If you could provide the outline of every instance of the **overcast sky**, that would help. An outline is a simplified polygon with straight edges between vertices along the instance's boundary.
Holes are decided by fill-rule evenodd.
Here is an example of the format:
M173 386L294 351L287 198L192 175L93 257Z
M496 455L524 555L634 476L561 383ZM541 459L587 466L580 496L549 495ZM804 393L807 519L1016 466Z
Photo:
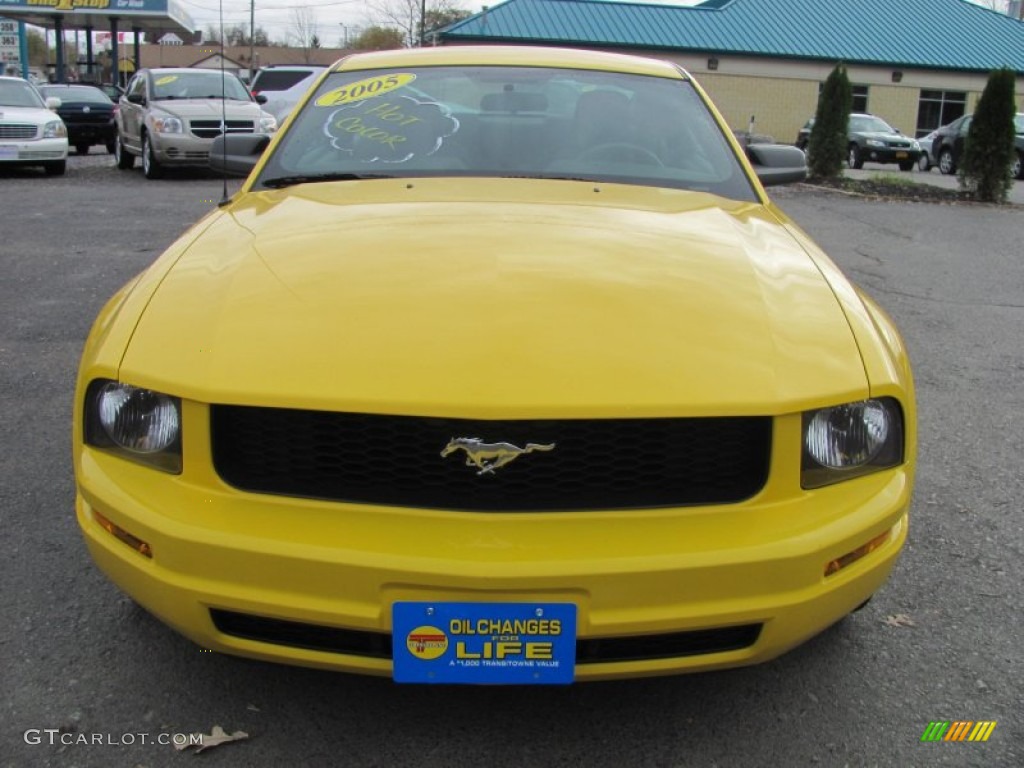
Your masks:
M256 26L264 29L273 41L286 42L289 34L294 33L295 25L292 9L298 7L308 7L315 13L318 34L324 47L337 47L341 45L346 25L351 37L355 28L368 26L374 23L375 15L366 0L254 0ZM209 24L218 25L218 0L178 0L194 20L198 29L205 31ZM223 0L224 23L228 28L242 23L248 28L250 17L250 0ZM483 5L498 5L502 0L494 0L488 3L484 0L463 0L454 4L472 12L479 12ZM630 0L634 2L669 5L694 5L703 0ZM389 0L377 0L385 4Z
M367 0L254 0L256 26L263 28L274 42L288 42L289 34L294 32L295 24L292 9L298 7L309 7L316 16L317 32L324 47L340 47L347 28L348 34L353 37L355 29L373 24L377 20ZM218 0L178 0L194 20L198 29L205 31L208 24L218 24ZM223 0L224 24L229 27L241 24L248 26L250 18L250 0ZM502 0L457 0L454 5L478 13L484 5L498 5ZM670 5L695 5L703 0L630 0L630 2ZM989 7L1004 0L970 0ZM395 0L374 0L373 4L395 2Z

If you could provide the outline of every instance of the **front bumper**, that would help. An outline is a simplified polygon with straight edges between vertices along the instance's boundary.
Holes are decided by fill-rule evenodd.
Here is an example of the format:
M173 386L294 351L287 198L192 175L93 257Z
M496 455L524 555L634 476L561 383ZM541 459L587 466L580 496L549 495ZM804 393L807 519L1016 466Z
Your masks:
M28 141L16 141L6 140L0 141L0 163L6 164L35 165L53 162L58 162L67 158L68 152L68 142L66 138L53 138Z
M73 146L84 143L99 144L105 144L113 142L116 138L117 134L116 124L112 121L108 124L76 124L66 122L69 143Z
M399 601L571 602L577 606L579 649L598 639L654 639L681 633L716 633L757 626L744 644L671 655L577 660L576 680L654 675L753 664L771 659L825 629L871 596L885 581L906 538L911 481L909 470L902 467L813 491L793 493L797 467L774 466L767 485L755 498L741 504L673 509L528 514L464 513L367 506L243 493L225 486L211 470L208 435L192 432L184 449L190 460L181 476L172 476L84 447L78 457L77 515L92 556L113 581L147 609L204 648L273 661L379 675L390 675L389 639L392 605ZM883 545L833 575L825 576L826 565L885 533ZM96 513L151 547L152 558L141 555L102 527ZM773 456L800 431L799 417L777 419ZM330 647L308 639L332 632L356 636L356 645ZM377 640L376 650L360 651L361 639ZM293 633L296 626L310 628L303 638Z
M861 152L865 161L887 164L901 163L916 163L922 153L920 150L916 150L903 148L883 148L867 146L863 146Z
M199 166L206 167L209 163L209 154L213 143L212 139L197 138L188 134L163 134L152 132L151 137L154 154L159 164L170 166Z

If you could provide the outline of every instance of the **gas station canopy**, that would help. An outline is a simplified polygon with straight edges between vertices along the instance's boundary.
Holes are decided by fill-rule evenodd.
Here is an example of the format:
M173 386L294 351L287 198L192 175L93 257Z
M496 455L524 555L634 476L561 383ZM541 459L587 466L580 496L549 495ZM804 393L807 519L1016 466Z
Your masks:
M47 28L61 27L67 30L81 29L102 30L137 30L154 34L173 32L184 39L191 40L195 27L192 19L177 0L0 0L0 17L6 17Z
M0 0L0 16L55 30L56 34L57 59L55 77L57 82L65 82L63 43L63 32L67 30L84 30L88 32L111 30L112 59L121 63L122 59L118 52L119 29L133 33L133 65L129 71L133 71L139 66L139 46L141 34L146 33L156 39L169 32L189 41L193 38L195 25L178 0ZM94 66L91 34L86 34L86 63L88 76L92 77Z

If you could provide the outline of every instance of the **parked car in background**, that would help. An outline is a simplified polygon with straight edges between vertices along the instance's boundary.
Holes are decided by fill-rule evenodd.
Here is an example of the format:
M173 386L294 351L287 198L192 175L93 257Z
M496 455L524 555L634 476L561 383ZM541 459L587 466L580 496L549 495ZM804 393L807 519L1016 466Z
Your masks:
M280 125L318 77L325 71L326 67L313 65L288 65L267 67L258 71L251 85L253 95L266 97L264 108L274 116Z
M44 97L57 97L61 103L57 111L67 127L69 145L74 146L78 155L86 155L92 145L98 144L105 146L108 152L113 154L115 150L116 130L115 114L116 106L100 89L90 85L59 85L41 85L39 89Z
M673 62L592 51L520 46L445 46L351 54L333 66L274 139L253 134L218 137L212 162L249 176L239 189L115 296L99 317L82 354L73 419L77 518L91 554L109 577L143 606L208 650L425 683L542 684L712 669L768 661L834 624L881 589L906 540L915 461L915 400L905 347L888 317L771 201L763 185L803 180L806 157L794 147L749 143L742 154L703 90Z
M142 69L133 76L118 111L115 150L118 168L126 171L134 166L135 156L141 156L145 178L159 178L167 166L208 166L210 146L225 128L227 133L267 133L275 131L278 123L271 115L263 111L255 98L236 76L211 69L175 68Z
M799 131L795 143L796 147L806 152L808 145L811 131L815 122L815 118L810 118Z
M918 169L924 172L928 172L935 164L932 153L933 143L939 129L936 129L918 140L921 150L921 154L918 160Z
M36 87L23 78L0 76L0 165L33 165L42 166L48 175L61 175L65 172L68 149L67 128L55 110L60 107L60 100L55 98L45 100Z
M848 132L848 164L850 168L861 169L865 162L888 164L898 164L901 171L911 171L917 163L921 153L920 145L916 140L903 134L877 116L863 113L855 113L850 116Z
M111 83L103 83L99 84L92 84L92 86L100 90L112 100L116 104L119 100L121 96L125 93L125 89L119 85Z
M920 143L895 129L879 117L864 113L853 113L850 117L847 134L847 161L850 168L861 169L866 161L884 164L898 164L901 170L910 171L918 161L921 153ZM815 120L811 117L799 131L794 145L806 152Z
M974 115L965 115L938 130L933 143L932 155L942 174L956 174L972 120ZM1024 113L1017 113L1014 118L1015 130L1015 155L1012 161L1011 174L1015 179L1024 179Z

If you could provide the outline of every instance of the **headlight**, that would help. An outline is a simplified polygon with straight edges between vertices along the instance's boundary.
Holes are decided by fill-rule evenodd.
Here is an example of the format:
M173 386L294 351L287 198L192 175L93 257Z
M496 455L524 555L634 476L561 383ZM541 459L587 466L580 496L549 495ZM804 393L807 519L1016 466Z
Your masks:
M276 131L278 127L278 125L275 117L267 113L262 113L259 121L260 131L266 133L272 133Z
M884 148L886 144L882 141L873 139L869 139L865 141L867 145L873 147Z
M806 412L803 418L803 454L801 482L803 488L819 487L896 465L903 461L903 436L902 413L898 403L889 397L862 401Z
M152 117L152 126L154 130L159 133L172 134L180 134L184 132L183 123L181 119L172 116Z
M158 392L108 380L96 380L88 388L85 406L85 439L88 444L176 473L181 471L181 408L179 399Z
M921 146L919 142L915 140L911 142L912 149L916 151L920 151L921 150Z
M46 123L43 129L43 138L62 138L67 136L67 132L65 124L60 120L54 120Z

